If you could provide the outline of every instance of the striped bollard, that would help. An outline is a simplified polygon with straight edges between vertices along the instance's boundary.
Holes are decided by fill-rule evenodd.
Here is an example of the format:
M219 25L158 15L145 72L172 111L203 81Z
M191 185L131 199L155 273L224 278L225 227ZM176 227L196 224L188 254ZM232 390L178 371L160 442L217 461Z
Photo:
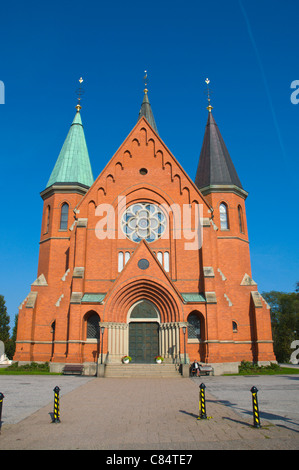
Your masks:
M54 391L54 407L53 418L52 422L55 423L60 423L60 419L59 404L59 394L60 388L57 386L56 386L53 391Z
M199 401L199 415L197 419L199 420L206 419L211 419L211 417L208 417L206 414L205 395L205 388L206 388L204 383L203 382L200 386Z
M261 427L260 422L259 412L257 396L258 389L254 386L253 386L250 391L251 391L252 395L253 414L253 425L255 428L259 428Z
M198 419L207 419L205 404L205 384L202 383L200 386L200 390L199 411L199 415Z

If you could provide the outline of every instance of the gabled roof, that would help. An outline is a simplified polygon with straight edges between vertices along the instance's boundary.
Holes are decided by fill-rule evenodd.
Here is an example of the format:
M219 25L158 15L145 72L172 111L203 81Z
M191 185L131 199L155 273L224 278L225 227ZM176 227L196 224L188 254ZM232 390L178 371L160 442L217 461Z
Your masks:
M79 106L77 111L57 160L46 187L47 188L56 183L77 183L89 187L94 183L85 137L80 113Z
M148 97L148 91L146 88L144 91L144 96L140 111L139 113L138 120L143 116L145 117L151 126L155 131L158 135L158 132L156 124L151 107Z
M134 137L141 127L147 128L155 132L156 136L155 137L165 152L165 158L168 157L173 164L177 166L178 173L182 173L187 180L191 187L195 189L196 193L200 196L200 200L205 204L208 209L212 209L208 201L201 192L196 185L182 167L176 158L175 158L161 138L154 130L150 125L146 118L143 115L137 122L134 127L113 156L108 162L100 174L99 174L91 188L90 187L86 193L78 203L76 209L79 209L81 205L83 205L85 201L90 195L95 187L97 186L97 182L110 170L112 175L115 167L115 164L120 157L120 153L126 149L128 144L133 140L135 140Z
M209 111L201 152L195 180L195 183L199 189L201 189L213 186L231 186L239 188L243 190L241 183L226 146L221 134L212 114L211 109Z
M108 292L105 299L108 301L109 297L114 295L121 287L126 286L127 283L132 283L139 282L141 280L155 283L160 286L161 289L166 287L180 302L183 306L183 297L154 254L150 248L146 240L142 240L137 246L136 250L133 253L129 260L125 265ZM145 266L141 262L146 262Z

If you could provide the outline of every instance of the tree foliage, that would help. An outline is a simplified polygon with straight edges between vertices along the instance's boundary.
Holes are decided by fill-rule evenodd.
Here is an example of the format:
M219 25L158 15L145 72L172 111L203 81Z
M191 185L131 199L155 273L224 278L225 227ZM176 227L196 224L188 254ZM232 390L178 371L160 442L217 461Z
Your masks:
M262 295L269 305L271 309L271 320L274 345L274 352L278 362L284 363L288 363L293 350L290 345L295 339L299 339L299 282L297 282L295 292L289 293L281 292L277 291L265 292Z
M7 312L7 308L5 303L5 299L3 295L0 295L0 340L3 341L5 349L5 353L9 359L12 359L15 351L16 332L17 322L18 317L16 314L15 320L15 324L11 338L10 335L10 328L9 324L10 322L10 318Z
M9 326L10 318L7 313L7 308L5 304L5 300L3 295L0 295L0 340L4 342L4 345L9 339L9 332L10 328Z

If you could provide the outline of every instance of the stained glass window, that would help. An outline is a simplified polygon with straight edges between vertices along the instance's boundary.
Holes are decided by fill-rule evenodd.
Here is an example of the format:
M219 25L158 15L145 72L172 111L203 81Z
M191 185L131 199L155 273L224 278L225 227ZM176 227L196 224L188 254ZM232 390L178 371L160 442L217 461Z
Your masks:
M124 213L121 220L122 230L129 239L137 243L144 239L148 242L152 242L160 238L163 234L166 228L166 218L162 210L154 204L148 203L136 203L129 207Z

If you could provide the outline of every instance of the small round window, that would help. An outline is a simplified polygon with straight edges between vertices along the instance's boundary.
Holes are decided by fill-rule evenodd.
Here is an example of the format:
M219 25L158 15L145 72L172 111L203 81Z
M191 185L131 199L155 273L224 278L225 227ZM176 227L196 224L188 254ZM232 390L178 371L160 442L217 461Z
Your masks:
M160 238L163 234L166 228L166 217L160 208L154 204L148 203L136 203L129 207L123 214L121 222L122 230L129 239L137 243L144 239L148 242L152 242Z

